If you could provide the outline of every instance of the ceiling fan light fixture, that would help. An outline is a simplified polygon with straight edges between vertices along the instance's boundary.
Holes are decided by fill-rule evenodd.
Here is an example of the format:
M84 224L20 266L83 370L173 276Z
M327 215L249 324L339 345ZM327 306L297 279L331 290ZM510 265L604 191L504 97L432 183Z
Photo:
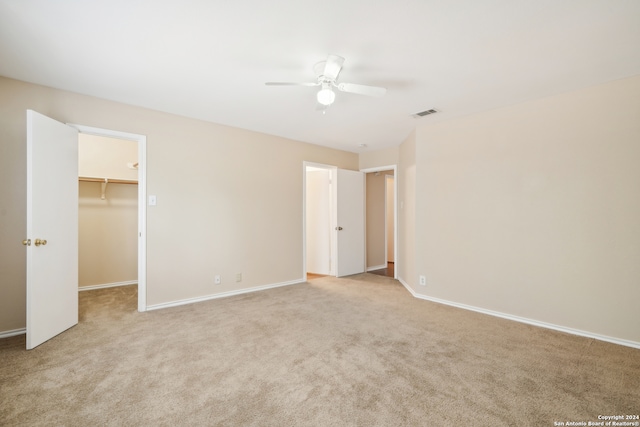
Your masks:
M321 104L326 106L330 105L334 102L335 98L335 93L329 88L324 87L326 88L321 89L317 94L317 101Z

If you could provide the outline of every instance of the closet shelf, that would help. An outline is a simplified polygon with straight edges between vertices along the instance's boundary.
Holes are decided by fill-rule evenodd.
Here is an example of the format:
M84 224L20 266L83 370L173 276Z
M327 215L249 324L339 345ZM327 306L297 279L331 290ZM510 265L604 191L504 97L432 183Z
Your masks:
M85 182L97 182L101 183L101 199L104 200L106 199L106 188L109 183L120 184L138 184L137 180L113 179L108 178L88 177L84 177L80 176L78 181Z
M79 181L88 182L114 183L125 184L138 184L138 181L136 180L112 179L110 178L86 177L79 177Z

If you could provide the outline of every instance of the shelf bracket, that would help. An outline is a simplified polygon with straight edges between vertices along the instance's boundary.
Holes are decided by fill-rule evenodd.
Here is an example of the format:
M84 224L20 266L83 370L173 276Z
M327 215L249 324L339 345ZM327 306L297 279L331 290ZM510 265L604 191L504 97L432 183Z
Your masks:
M101 200L105 200L106 198L106 190L109 180L108 182L108 178L104 178L104 182L101 183Z

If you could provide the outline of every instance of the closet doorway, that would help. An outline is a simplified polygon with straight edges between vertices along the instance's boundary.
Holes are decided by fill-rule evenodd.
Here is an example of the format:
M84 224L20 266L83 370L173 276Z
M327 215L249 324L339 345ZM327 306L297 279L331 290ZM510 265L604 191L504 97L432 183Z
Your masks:
M137 257L138 181L138 153L136 141L80 133L78 139L79 176L78 219L78 284L81 291L137 284L138 261Z
M144 235L146 228L146 136L71 124L79 130L78 141L78 179L79 183L78 214L78 277L79 291L137 284L138 292L137 311L146 311L146 239Z
M27 237L22 243L27 247L26 302L27 321L26 334L26 349L32 349L78 323L78 184L79 133L84 133L137 141L139 170L138 201L138 311L146 311L146 208L144 203L146 196L145 174L146 156L146 136L70 124L64 124L32 110L27 110L27 160L26 213Z

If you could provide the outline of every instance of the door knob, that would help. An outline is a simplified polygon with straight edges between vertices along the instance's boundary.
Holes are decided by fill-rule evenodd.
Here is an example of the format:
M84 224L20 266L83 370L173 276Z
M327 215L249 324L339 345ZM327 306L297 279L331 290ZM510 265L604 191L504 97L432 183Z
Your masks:
M339 227L334 228L339 231L343 230L343 227L337 226Z
M31 244L31 239L26 239L22 241L22 244L26 246L30 246Z
M35 242L35 246L45 245L47 244L47 240L36 239Z

